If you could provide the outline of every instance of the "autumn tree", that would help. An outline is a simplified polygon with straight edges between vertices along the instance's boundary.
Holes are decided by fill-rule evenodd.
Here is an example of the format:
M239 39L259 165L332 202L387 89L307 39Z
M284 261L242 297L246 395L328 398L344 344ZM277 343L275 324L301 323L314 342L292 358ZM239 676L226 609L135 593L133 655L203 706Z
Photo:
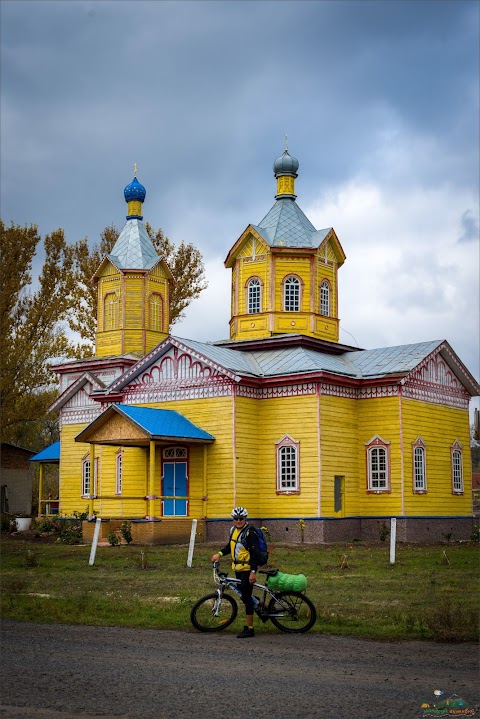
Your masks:
M0 219L1 254L0 271L0 395L2 440L21 444L29 434L28 425L38 421L45 416L47 408L56 395L55 378L49 367L53 359L73 356L74 350L67 336L65 322L73 287L73 248L68 246L61 228L46 236L43 243L45 256L42 268L34 287L32 281L32 265L41 241L36 224L23 227L12 223L8 228Z
M70 328L89 344L78 345L77 350L78 356L84 356L92 353L96 329L97 303L96 286L90 281L105 255L110 253L119 235L119 231L114 225L104 228L99 242L90 247L86 238L78 241L74 247L75 263L75 283L69 318ZM174 324L184 317L184 312L193 299L197 298L207 286L201 252L193 244L182 242L177 246L164 235L162 229L154 230L147 222L145 227L159 256L165 259L175 279L175 285L172 289L170 301L170 324Z

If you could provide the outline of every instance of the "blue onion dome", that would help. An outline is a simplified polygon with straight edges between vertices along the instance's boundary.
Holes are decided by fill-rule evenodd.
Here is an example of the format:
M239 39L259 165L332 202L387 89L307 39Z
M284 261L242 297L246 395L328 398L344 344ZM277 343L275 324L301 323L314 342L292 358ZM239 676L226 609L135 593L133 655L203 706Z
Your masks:
M142 203L144 202L146 194L146 190L144 186L140 183L138 181L136 177L134 177L133 181L125 187L124 192L124 196L127 203L131 201L139 201Z
M299 165L298 160L290 155L286 148L282 155L275 160L273 167L274 172L275 176L281 175L283 174L296 175Z

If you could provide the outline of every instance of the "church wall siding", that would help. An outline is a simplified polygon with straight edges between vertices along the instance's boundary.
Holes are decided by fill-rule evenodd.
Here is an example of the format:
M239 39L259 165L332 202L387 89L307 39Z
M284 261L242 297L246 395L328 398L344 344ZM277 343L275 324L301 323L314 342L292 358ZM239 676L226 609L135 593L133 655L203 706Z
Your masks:
M401 514L402 508L402 474L400 434L399 401L397 396L374 398L357 401L358 433L358 515L369 516L397 516ZM375 435L379 435L384 442L389 442L390 462L390 492L368 493L367 488L367 464L365 443L369 442Z
M329 517L354 516L358 515L358 497L359 493L358 478L358 439L357 400L340 397L322 395L320 410L321 434L322 481L321 504L321 516ZM343 506L341 511L335 511L334 496L335 476L344 477L343 486Z
M319 468L318 459L317 401L315 393L308 395L266 399L259 401L258 450L258 476L259 510L265 517L297 517L316 516L318 495ZM299 443L300 465L300 492L296 494L277 494L276 459L277 444L286 434Z
M208 515L218 517L228 516L231 510L227 509L233 501L233 460L232 443L233 421L232 415L233 407L233 400L231 396L204 399L186 400L163 402L142 405L178 411L194 423L214 436L216 441L207 446ZM203 455L198 455L190 467L189 486L190 496L203 496ZM183 444L179 442L174 444Z
M471 511L472 504L471 495L471 469L469 417L468 411L414 400L404 399L402 405L405 453L405 511L407 515L432 516L467 514ZM412 444L420 436L425 443L426 459L426 474L427 490L426 494L414 494L413 489L413 455ZM464 493L460 495L453 495L452 490L451 461L451 446L457 440L462 445Z
M116 480L116 457L119 447L105 445L101 446L97 445L95 449L95 456L97 463L97 496L94 500L94 509L100 517L143 517L146 513L146 505L145 501L148 453L145 448L128 447L123 449L123 490L121 496L115 496ZM61 502L60 515L71 515L75 512L84 512L89 504L89 499L81 496L82 480L82 462L91 449L88 443L78 443L73 440L86 425L67 425L62 428L61 439L62 445L59 481ZM157 460L157 476L160 468Z
M310 275L310 257L304 257L306 258L291 256L286 257L276 257L275 264L275 309L278 311L283 311L283 280L286 276L293 275L297 275L302 281L301 296L300 312L310 313L310 292L311 288Z
M82 460L89 450L89 445L85 444L75 443L74 438L86 425L70 425L62 427L61 434L61 459L59 469L59 488L60 504L59 511L60 515L72 515L74 511L83 512L88 504L88 499L81 497L82 467Z
M247 507L250 517L261 516L260 509L261 500L259 490L259 440L258 436L259 422L259 400L242 397L236 397L236 497L235 504Z

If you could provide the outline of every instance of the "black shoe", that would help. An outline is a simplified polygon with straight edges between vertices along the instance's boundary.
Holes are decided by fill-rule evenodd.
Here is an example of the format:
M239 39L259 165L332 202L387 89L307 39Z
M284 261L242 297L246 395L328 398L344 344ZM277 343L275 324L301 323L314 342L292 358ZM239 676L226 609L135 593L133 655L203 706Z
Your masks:
M243 638L254 637L254 629L249 627L245 626L241 632L237 635L237 638Z

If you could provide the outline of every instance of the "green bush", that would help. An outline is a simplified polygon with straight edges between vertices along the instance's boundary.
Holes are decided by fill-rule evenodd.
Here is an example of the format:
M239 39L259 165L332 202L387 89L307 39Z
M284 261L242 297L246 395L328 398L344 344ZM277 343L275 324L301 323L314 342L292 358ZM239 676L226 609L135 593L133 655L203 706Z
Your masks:
M132 542L131 523L130 521L123 521L121 526L120 528L120 532L124 540L128 545Z
M116 546L120 544L120 539L116 533L112 532L108 534L107 539L107 540L111 546Z

